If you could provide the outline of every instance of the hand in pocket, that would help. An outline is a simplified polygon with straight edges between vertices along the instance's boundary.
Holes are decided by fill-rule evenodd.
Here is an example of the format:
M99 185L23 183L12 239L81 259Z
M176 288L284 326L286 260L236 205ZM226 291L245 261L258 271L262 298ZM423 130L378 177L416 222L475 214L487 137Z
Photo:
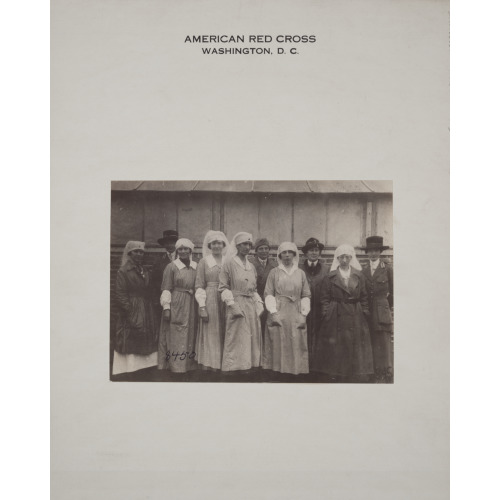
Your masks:
M259 319L262 315L264 311L264 307L262 303L260 302L256 302L256 310L259 317Z
M138 317L138 315L133 313L130 313L128 319L129 325L130 323L131 328L139 330L142 330L144 325L143 326L143 322L142 318Z
M240 306L236 303L235 303L229 306L228 305L228 309L233 318L239 318L244 316L242 311L241 310Z
M282 326L281 318L280 317L278 312L274 313L272 313L269 318L269 325L272 326Z
M298 324L297 328L301 330L304 330L306 327L306 316L305 316L302 314L300 314L300 316L298 320Z
M378 319L379 323L386 324L392 324L392 317L389 305L378 305L377 308L378 315Z
M204 306L199 308L199 315L202 320L204 323L208 323L209 319L209 314L208 316L207 308Z

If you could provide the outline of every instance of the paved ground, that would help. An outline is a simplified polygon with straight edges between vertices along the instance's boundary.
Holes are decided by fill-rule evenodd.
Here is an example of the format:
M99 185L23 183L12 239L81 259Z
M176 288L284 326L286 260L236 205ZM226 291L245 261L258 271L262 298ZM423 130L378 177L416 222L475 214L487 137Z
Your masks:
M156 366L131 373L116 375L109 378L116 382L185 382L208 383L321 383L346 383L346 380L336 380L329 376L324 374L314 373L299 375L281 374L270 370L256 369L245 371L228 372L197 370L182 374L174 373L164 370L158 370ZM367 383L374 382L371 380L357 380L351 382Z

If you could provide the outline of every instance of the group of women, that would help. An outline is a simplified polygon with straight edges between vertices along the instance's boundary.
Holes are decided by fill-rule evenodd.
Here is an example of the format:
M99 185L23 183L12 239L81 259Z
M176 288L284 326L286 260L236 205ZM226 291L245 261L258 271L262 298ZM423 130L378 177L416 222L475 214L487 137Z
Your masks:
M366 250L370 259L370 269L362 271L352 246L342 245L336 249L330 270L320 260L323 244L311 237L302 250L307 259L299 266L299 251L294 242L284 242L279 245L276 262L269 266L269 242L264 239L256 241L254 257L248 258L254 244L251 233L238 232L230 243L221 231L209 231L205 236L202 249L203 257L198 263L192 260L194 245L188 238L180 238L176 239L170 262L164 268L160 289L143 265L144 243L131 241L126 244L116 283L116 295L120 309L115 341L113 375L154 367L178 380L225 380L236 374L254 380L317 381L310 374L322 376L324 381L351 382L392 382L392 315L392 270L378 259L384 248L380 237L368 238ZM374 269L383 270L382 279L377 278Z

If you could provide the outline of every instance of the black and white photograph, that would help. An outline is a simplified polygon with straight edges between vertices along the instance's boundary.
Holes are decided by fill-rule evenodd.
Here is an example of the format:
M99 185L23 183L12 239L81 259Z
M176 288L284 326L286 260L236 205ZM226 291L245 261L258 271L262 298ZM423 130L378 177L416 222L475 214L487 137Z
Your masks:
M112 381L394 383L394 345L393 226L392 181L113 181L111 186L110 373Z

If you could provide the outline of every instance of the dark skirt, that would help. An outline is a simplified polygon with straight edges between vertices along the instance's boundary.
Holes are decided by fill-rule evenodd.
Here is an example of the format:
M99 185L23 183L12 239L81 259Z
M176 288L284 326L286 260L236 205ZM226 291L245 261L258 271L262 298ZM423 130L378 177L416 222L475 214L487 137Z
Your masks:
M313 371L325 373L333 376L348 377L363 375L369 375L374 374L372 350L369 327L360 304L346 304L332 301L329 306L318 330L316 340L312 364Z

